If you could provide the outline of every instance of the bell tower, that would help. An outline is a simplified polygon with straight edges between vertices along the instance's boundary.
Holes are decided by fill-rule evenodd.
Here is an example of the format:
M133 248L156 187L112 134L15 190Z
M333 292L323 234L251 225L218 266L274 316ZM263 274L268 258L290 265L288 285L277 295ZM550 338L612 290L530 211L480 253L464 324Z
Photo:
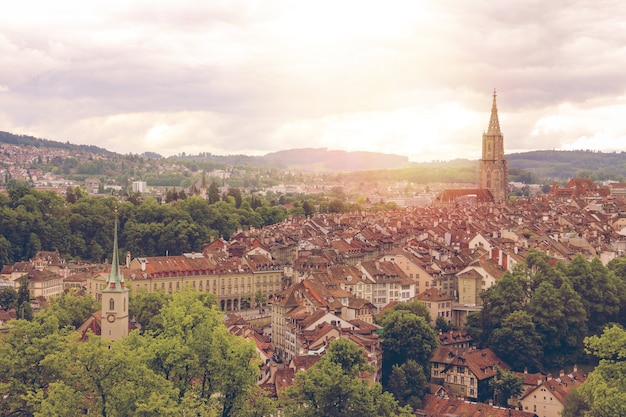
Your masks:
M482 189L488 189L491 193L496 203L506 203L508 200L508 164L504 156L503 137L499 123L496 100L496 91L494 88L490 121L487 131L483 133L482 144L482 156L479 162L478 177L478 187Z
M120 272L118 256L118 247L117 230L118 220L116 213L115 226L114 243L112 261L111 272L106 282L106 288L102 290L101 336L112 341L118 340L128 335L129 320L128 319L128 305L129 291L125 286L123 275Z

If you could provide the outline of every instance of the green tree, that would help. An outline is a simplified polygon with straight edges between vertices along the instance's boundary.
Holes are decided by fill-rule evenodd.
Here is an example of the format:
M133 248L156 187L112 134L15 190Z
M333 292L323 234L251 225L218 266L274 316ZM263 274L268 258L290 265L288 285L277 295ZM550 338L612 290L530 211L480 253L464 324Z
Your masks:
M87 408L103 417L110 417L134 415L150 416L158 412L159 415L172 416L178 415L178 392L173 385L149 369L141 360L141 356L131 350L125 340L112 343L98 337L92 336L85 342L69 339L65 348L50 356L47 360L60 376L67 387L72 387L68 394L72 396L80 394L87 403Z
M254 299L255 301L259 307L260 308L263 304L267 302L267 296L260 290L262 289L258 289L255 294Z
M315 213L315 209L313 205L309 200L305 200L302 205L302 207L304 211L306 217L310 217L314 215Z
M619 284L614 274L610 274L607 268L603 266L599 259L595 258L591 263L587 262L582 256L578 255L567 266L567 274L571 281L574 291L578 293L587 313L587 323L588 327L591 332L596 332L602 328L605 324L618 318L620 308L619 303L620 301L618 292Z
M0 309L6 311L12 308L14 308L17 300L17 291L12 287L2 287L0 290Z
M160 333L163 329L160 313L161 309L173 298L162 290L150 292L144 291L137 291L129 300L129 309L133 318L140 324L142 333L147 332Z
M360 348L350 341L346 339L337 339L330 344L327 350L326 357L329 362L340 365L344 373L345 373L351 376L355 376L364 371L372 371L371 367L367 364L366 353L363 348Z
M495 353L515 369L520 370L527 366L531 373L541 369L541 361L543 354L541 339L529 314L524 311L516 311L506 316L502 323L501 327L493 331L488 344Z
M344 344L340 350L333 350L333 344L343 342L333 341L329 347L329 355L325 355L310 370L298 372L293 385L287 388L284 394L284 407L286 415L300 417L335 416L339 417L386 416L411 415L410 408L404 409L399 408L398 403L390 393L384 393L380 384L370 382L354 376L354 372L359 368L353 367L355 358L364 353L361 348Z
M402 406L408 405L414 409L420 408L422 404L422 400L427 391L428 383L423 367L414 360L410 359L400 365L393 365L387 386L388 391L393 394Z
M488 382L490 386L494 391L494 398L496 399L495 403L506 408L509 398L519 396L522 392L523 381L524 381L523 377L515 375L513 372L503 369L497 365L493 367L497 374Z
M57 318L51 315L40 321L28 321L19 319L12 321L7 335L0 340L0 399L0 415L30 415L32 409L27 403L27 394L38 389L46 390L50 384L56 380L56 370L50 366L47 356L60 351L65 347L66 338L70 333L69 329L59 331Z
M219 201L220 199L218 184L213 180L212 180L208 188L207 194L208 202L209 204L213 204Z
M430 374L430 360L438 344L434 329L429 325L423 317L406 310L397 310L385 315L380 322L383 328L381 345L383 351L382 376L383 386L387 387L387 383L393 369L393 365L402 365L411 359L423 367L425 376Z
M581 416L580 410L584 410L584 416L621 416L626 415L626 331L617 324L603 330L602 336L592 336L585 339L586 350L600 359L599 364L588 376L586 380L577 390L576 396L566 403L564 408L563 417ZM577 405L577 409L573 408L573 403Z
M407 311L412 313L423 318L427 323L431 323L430 311L424 302L416 299L411 301L395 304L391 309L385 310L382 314L377 317L377 322L382 323L385 319L385 315L386 315L394 311Z
M80 295L75 291L69 291L50 300L50 305L43 311L37 315L36 320L40 321L45 317L50 315L56 317L61 328L68 326L76 328L82 324L95 312L99 309L98 303L89 295Z
M483 302L483 307L480 312L473 313L468 316L468 322L466 329L480 346L486 346L493 331L501 326L501 321L509 314L523 309L527 301L526 293L522 279L519 275L513 275L507 271L499 281L493 286L489 288L480 295Z

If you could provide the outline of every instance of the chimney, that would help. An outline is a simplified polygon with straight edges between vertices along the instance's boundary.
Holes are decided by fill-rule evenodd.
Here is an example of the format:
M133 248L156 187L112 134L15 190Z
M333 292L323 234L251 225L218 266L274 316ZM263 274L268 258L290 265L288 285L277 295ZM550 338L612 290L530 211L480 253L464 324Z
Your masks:
M130 268L131 256L131 252L129 251L127 251L126 256L126 267L127 269Z
M145 259L141 259L141 269L144 273L146 270L146 261Z

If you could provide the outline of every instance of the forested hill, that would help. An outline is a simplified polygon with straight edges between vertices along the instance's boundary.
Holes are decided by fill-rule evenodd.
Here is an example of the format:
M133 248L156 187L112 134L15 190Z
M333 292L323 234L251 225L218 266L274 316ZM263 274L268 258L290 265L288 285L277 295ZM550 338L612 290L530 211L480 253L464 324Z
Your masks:
M286 166L306 168L323 170L338 171L353 171L373 169L389 169L406 167L409 163L408 157L397 155L373 152L357 151L351 152L340 150L331 150L324 148L304 148L300 149L295 149L279 151L265 155L264 159L270 161L274 161Z
M575 177L586 177L596 180L614 179L622 180L626 174L626 152L605 153L601 152L580 150L574 151L567 151L545 150L510 154L506 155L510 168L526 170L531 172L538 177L559 180L565 180Z
M195 155L187 155L183 153L172 158L193 161L236 165L267 166L305 171L333 171L337 172L391 170L402 168L428 170L434 167L455 171L459 169L459 164L470 166L477 161L463 160L441 161L426 163L411 163L406 156L363 151L351 152L321 148L302 148L275 152L260 156L238 155L216 155L206 152ZM527 152L506 154L514 178L532 176L534 180L556 180L565 181L575 177L586 177L596 180L614 179L624 182L626 175L626 152L616 152L608 153L580 150L574 151L541 150ZM0 131L0 142L15 145L68 149L89 152L112 158L120 155L114 152L92 145L80 145L43 139ZM138 151L140 155L153 158L162 158L157 153Z
M77 150L108 156L113 156L115 153L93 145L76 145L69 142L62 142L36 138L32 136L24 135L18 135L6 132L0 131L0 143L4 143L21 146L32 146L37 148L41 147Z

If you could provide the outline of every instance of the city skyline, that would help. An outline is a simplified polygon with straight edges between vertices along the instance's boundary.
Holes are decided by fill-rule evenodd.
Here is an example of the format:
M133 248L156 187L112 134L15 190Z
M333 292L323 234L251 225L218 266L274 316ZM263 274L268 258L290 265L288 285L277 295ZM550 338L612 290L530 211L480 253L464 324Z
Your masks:
M488 129L492 90L498 91L498 110L507 153L540 149L618 151L626 149L626 127L621 122L626 106L623 71L625 24L619 20L626 6L618 1L539 2L517 1L501 4L478 0L461 3L449 1L329 2L240 1L203 3L172 1L119 3L66 0L57 2L29 1L10 5L0 19L0 48L3 58L3 72L0 76L0 130L58 141L94 145L122 153L151 151L167 156L183 152L261 155L278 150L310 147L401 154L416 162L461 158L480 159L481 135Z

